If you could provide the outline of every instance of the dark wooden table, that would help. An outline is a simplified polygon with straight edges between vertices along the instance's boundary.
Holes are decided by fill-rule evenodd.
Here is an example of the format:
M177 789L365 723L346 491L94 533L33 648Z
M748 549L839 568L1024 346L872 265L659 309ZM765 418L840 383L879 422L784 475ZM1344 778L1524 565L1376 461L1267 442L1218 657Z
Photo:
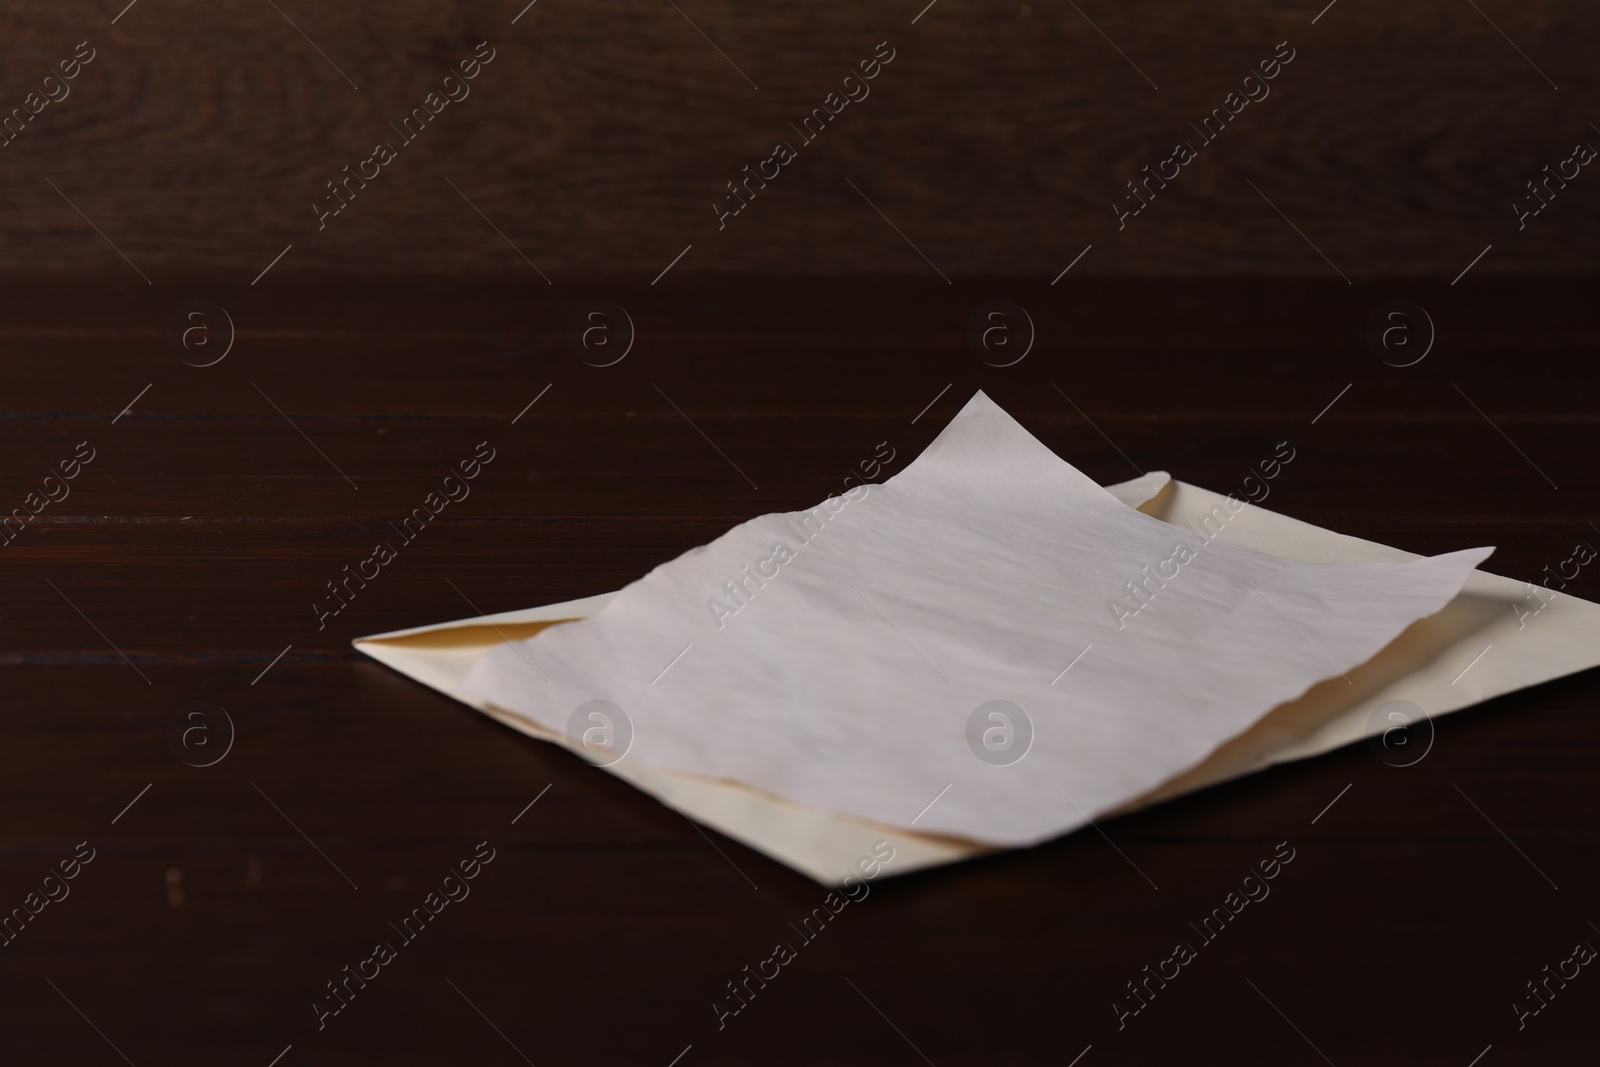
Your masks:
M1582 941L1600 946L1600 727L1595 673L1571 677L1444 718L1426 760L1395 769L1360 744L1104 824L1032 850L877 883L721 1030L710 1007L824 895L807 878L711 832L556 747L529 740L352 652L352 636L611 591L741 519L816 502L884 441L900 470L980 387L1059 453L1104 483L1154 468L1226 492L1283 437L1298 449L1266 506L1419 553L1495 544L1488 570L1534 581L1582 542L1597 545L1593 283L1483 276L1425 282L1060 282L666 279L570 285L272 280L250 288L75 284L8 288L0 385L0 512L21 506L86 441L95 458L0 551L4 744L0 744L0 909L21 908L83 841L95 857L0 948L0 1062L73 1064L868 1064L1442 1064L1570 1063L1594 1047L1600 976L1585 969L1519 1030L1510 1003ZM322 630L310 606L482 441L496 451L483 476ZM1297 858L1238 920L1120 1030L1111 1005L1284 840ZM1396 298L1425 306L1438 338L1418 365L1386 366L1366 342L1371 312ZM991 299L1025 307L1038 337L1020 364L989 367L968 345L969 316ZM621 363L591 367L573 347L570 319L590 299L626 307L637 336ZM172 730L194 700L225 709L236 735L219 763L189 766ZM391 929L482 842L496 857L413 943ZM384 940L398 956L319 1031L313 1003ZM213 311L183 349L168 324L191 298L226 308L237 338L218 364L229 331ZM1566 591L1600 598L1600 568L1589 566Z

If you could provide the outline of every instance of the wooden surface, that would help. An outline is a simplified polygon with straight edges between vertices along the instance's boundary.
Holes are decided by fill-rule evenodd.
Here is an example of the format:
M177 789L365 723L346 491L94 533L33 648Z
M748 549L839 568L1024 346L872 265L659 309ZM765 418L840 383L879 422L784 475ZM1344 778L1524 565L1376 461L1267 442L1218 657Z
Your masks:
M1361 744L1104 824L1038 848L875 884L721 1031L710 1006L823 898L819 887L553 747L527 739L352 652L352 636L611 591L743 518L815 502L884 441L900 470L981 387L1055 450L1104 483L1154 468L1226 492L1281 438L1297 448L1266 506L1419 553L1495 544L1490 571L1533 580L1596 532L1594 328L1588 284L1467 277L1459 283L1195 282L702 281L687 273L658 283L263 282L259 287L11 286L1 335L0 490L9 509L86 440L95 459L0 554L5 743L0 746L0 906L16 907L84 840L96 857L0 954L4 1062L254 1064L459 1063L614 1064L1069 1064L1213 1063L1461 1064L1557 1063L1591 1046L1600 978L1583 972L1519 1033L1510 1001L1582 939L1599 945L1596 678L1591 671L1441 719L1434 749L1415 767L1391 768ZM468 499L450 507L323 631L309 604L483 440L496 450ZM1283 840L1297 852L1271 889L1120 1032L1111 1004ZM483 840L497 851L470 889L319 1032L312 1004ZM1426 307L1439 338L1417 366L1385 366L1364 340L1372 309L1402 297ZM988 367L967 347L968 316L994 298L1022 305L1038 328L1034 349L1014 367ZM638 337L620 364L594 368L574 354L567 322L591 298L626 307ZM189 700L225 707L237 738L215 766L186 766L169 746L169 725ZM220 349L174 348L167 322L197 295L226 308L238 335L226 359L201 369ZM1600 597L1593 567L1567 591Z
M82 40L96 51L61 102L48 104L0 154L0 274L219 279L246 283L290 244L282 274L522 272L539 285L607 273L648 281L691 243L682 272L875 275L988 277L1051 278L1092 243L1079 271L1091 275L1338 277L1318 249L1347 276L1451 278L1489 243L1496 247L1478 268L1487 275L1591 272L1600 223L1600 179L1584 171L1520 232L1511 204L1580 140L1599 146L1594 105L1600 22L1581 0L1417 0L1404 4L1176 0L1163 5L900 0L845 4L519 0L313 4L308 1L32 0L7 5L0 114L10 114ZM341 214L321 228L312 205L347 165L354 167L483 40L497 56ZM1154 168L1182 140L1201 155L1120 232L1110 207L1147 164ZM1208 147L1190 127L1217 106L1285 41L1296 56ZM792 129L885 41L895 59L808 145ZM721 230L712 205L781 141L795 141L798 158ZM928 257L909 249L885 216Z

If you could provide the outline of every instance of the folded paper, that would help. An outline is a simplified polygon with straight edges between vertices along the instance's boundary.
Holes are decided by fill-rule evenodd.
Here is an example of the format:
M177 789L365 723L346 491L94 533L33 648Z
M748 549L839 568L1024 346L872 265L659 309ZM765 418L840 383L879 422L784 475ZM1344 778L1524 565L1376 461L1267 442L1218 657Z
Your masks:
M787 802L872 824L991 846L1022 846L1066 833L1193 770L1216 750L1322 681L1355 687L1348 675L1412 625L1450 603L1489 548L1398 562L1312 563L1290 560L1219 537L1243 503L1229 498L1212 524L1178 528L1130 508L1055 455L980 392L915 462L886 482L801 512L760 516L652 571L590 617L506 642L474 662L461 689L486 704L617 763L736 783Z
M1382 710L1398 699L1415 704L1430 720L1507 693L1600 665L1600 604L1475 570L1460 595L1436 615L1420 622L1343 680L1319 684L1301 698L1283 705L1190 771L1126 805L1125 812L1279 763L1314 756L1364 738L1378 739L1392 725ZM839 885L878 839L890 842L897 860L884 874L894 876L986 855L987 846L910 831L888 830L821 809L796 805L740 785L648 768L627 759L604 768L674 809L827 885ZM617 597L608 594L357 638L353 646L380 663L534 738L574 748L563 734L540 729L529 720L498 711L460 688L473 664L496 646L556 623L589 617ZM1384 562L1418 558L1399 549L1338 533L1253 505L1241 509L1217 536L1292 559L1314 562ZM1140 478L1106 487L1119 501L1174 525L1191 526L1226 503L1223 495L1152 471ZM1543 605L1535 620L1527 619L1529 602Z

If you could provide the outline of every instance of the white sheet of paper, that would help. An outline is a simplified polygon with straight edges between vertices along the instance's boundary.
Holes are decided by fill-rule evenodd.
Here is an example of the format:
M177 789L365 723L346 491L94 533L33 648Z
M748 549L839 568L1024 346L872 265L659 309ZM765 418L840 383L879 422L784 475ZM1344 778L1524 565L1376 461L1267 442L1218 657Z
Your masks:
M1062 834L1159 788L1325 678L1342 681L1409 626L1450 603L1487 548L1408 562L1306 565L1179 528L1134 511L1051 452L980 392L915 462L859 499L838 498L809 512L761 516L650 572L594 615L494 649L472 666L463 691L574 743L597 721L580 710L608 700L627 714L596 734L597 754L674 772L736 782L790 802L873 823L993 845L1027 845Z
M1363 738L1376 739L1391 724L1382 711L1392 699L1413 701L1432 719L1526 687L1600 665L1600 605L1476 570L1458 597L1436 615L1415 624L1371 660L1347 674L1354 685L1324 683L1278 709L1192 770L1126 806L1132 810L1278 763L1311 757ZM824 810L795 805L739 785L648 768L625 760L604 769L683 814L828 885L838 885L880 839L895 847L895 861L882 872L890 877L988 854L988 847L941 837L877 827ZM532 737L572 748L564 735L542 730L527 719L498 712L460 689L473 663L498 645L550 624L591 616L618 594L607 593L575 600L360 637L352 645L375 661ZM1377 562L1418 558L1399 549L1334 532L1256 505L1241 510L1218 536L1289 558L1315 562ZM1151 472L1141 478L1105 487L1121 501L1175 525L1190 525L1222 504L1222 494ZM529 797L540 791L540 783L530 782Z

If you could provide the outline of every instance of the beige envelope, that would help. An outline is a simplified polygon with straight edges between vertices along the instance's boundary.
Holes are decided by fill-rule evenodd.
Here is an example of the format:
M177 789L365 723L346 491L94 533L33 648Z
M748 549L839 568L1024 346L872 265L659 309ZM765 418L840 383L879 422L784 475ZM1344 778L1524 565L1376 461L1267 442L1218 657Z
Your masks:
M1456 598L1441 611L1412 625L1374 658L1343 676L1326 679L1292 702L1282 704L1195 767L1124 807L1125 812L1275 764L1320 754L1368 736L1392 740L1384 752L1396 762L1412 762L1424 755L1433 733L1402 700L1433 718L1515 690L1600 665L1600 605L1476 570ZM604 767L683 813L828 885L839 885L878 841L890 841L896 852L883 874L901 874L994 851L970 842L913 833L790 802L740 784L696 777L623 759ZM606 594L548 606L357 638L357 650L526 734L584 752L569 739L456 691L477 658L500 643L530 636L546 626L594 614L616 594ZM1155 473L1106 488L1121 501L1168 522L1185 525L1216 514L1223 539L1296 561L1334 563L1395 562L1420 558L1414 554L1313 526L1251 504L1233 514L1219 494Z

